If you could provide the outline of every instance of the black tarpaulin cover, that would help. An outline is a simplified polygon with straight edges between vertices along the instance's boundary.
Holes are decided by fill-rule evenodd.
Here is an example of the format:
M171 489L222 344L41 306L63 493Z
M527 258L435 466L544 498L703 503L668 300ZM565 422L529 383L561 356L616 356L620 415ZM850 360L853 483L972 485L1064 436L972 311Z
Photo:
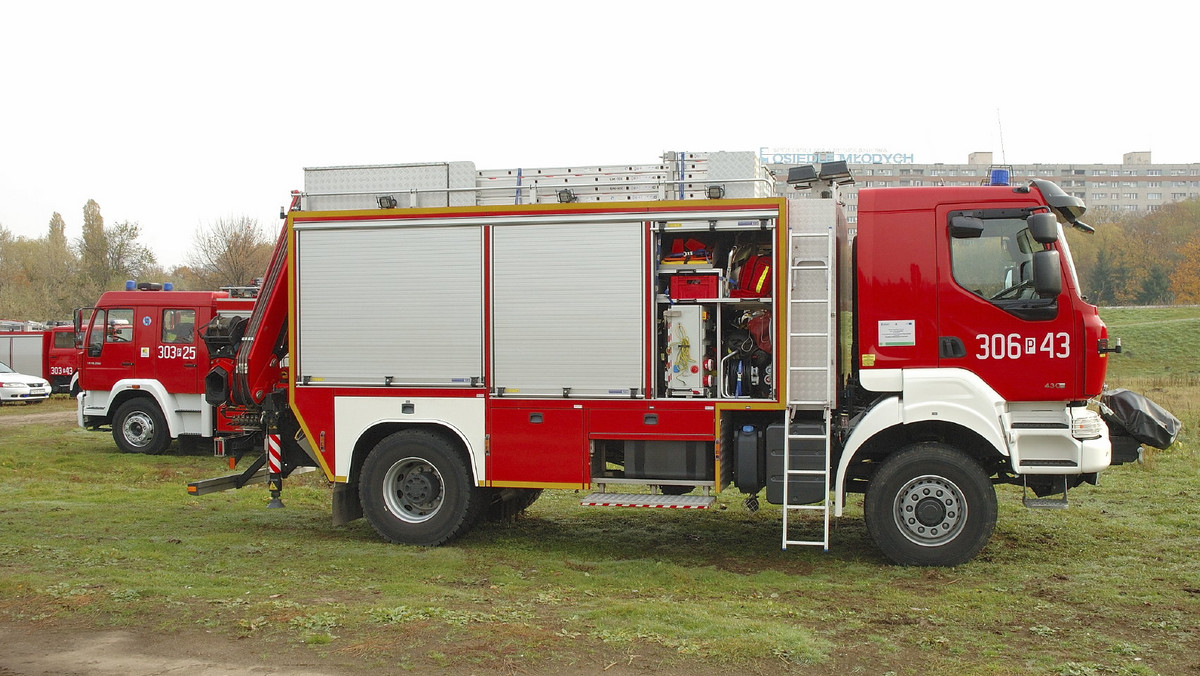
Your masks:
M1103 394L1100 399L1100 413L1113 434L1133 437L1140 443L1160 449L1168 448L1175 440L1182 426L1180 420L1147 397L1125 389L1116 389Z

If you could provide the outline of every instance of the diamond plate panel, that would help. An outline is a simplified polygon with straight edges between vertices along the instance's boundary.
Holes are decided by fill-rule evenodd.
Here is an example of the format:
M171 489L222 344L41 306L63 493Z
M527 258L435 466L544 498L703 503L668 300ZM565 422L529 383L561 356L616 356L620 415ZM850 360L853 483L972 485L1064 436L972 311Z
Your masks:
M709 154L707 165L707 180L712 183L719 183L723 181L738 181L725 184L727 198L767 197L774 194L773 178L759 162L758 156L753 152L714 152ZM746 182L747 179L762 179L756 181Z
M305 168L305 210L379 209L378 198L382 195L390 195L395 198L399 207L441 207L453 205L472 205L475 200L473 192L456 193L453 201L446 188L474 188L474 165L469 162Z

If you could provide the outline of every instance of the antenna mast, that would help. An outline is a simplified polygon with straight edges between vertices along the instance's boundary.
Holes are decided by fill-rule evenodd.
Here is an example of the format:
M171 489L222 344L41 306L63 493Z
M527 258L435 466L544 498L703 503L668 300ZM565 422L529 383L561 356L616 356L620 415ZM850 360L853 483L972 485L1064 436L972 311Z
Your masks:
M1001 164L1007 164L1006 152L1004 145L1004 140L1002 122L999 107L996 111L1001 149Z

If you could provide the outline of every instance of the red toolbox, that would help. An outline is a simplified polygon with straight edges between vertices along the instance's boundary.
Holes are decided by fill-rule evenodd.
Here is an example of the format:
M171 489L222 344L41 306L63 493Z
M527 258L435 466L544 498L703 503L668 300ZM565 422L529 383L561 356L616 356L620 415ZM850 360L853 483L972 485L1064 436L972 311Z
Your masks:
M720 297L719 280L719 274L674 274L670 280L670 296L672 300L702 299L711 299Z

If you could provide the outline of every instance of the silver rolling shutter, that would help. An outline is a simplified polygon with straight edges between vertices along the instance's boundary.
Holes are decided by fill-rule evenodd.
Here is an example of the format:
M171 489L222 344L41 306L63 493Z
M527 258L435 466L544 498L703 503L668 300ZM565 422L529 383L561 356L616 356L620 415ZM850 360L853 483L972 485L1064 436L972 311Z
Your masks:
M494 382L506 395L563 396L565 389L578 396L630 396L630 389L644 387L645 313L644 227L641 222L505 225L493 227L493 290Z
M482 383L482 229L478 226L425 227L409 225L357 228L341 223L326 223L297 231L298 299L298 355L293 356L299 379L309 378L313 384L384 385L390 377L392 385L468 385L475 379Z

